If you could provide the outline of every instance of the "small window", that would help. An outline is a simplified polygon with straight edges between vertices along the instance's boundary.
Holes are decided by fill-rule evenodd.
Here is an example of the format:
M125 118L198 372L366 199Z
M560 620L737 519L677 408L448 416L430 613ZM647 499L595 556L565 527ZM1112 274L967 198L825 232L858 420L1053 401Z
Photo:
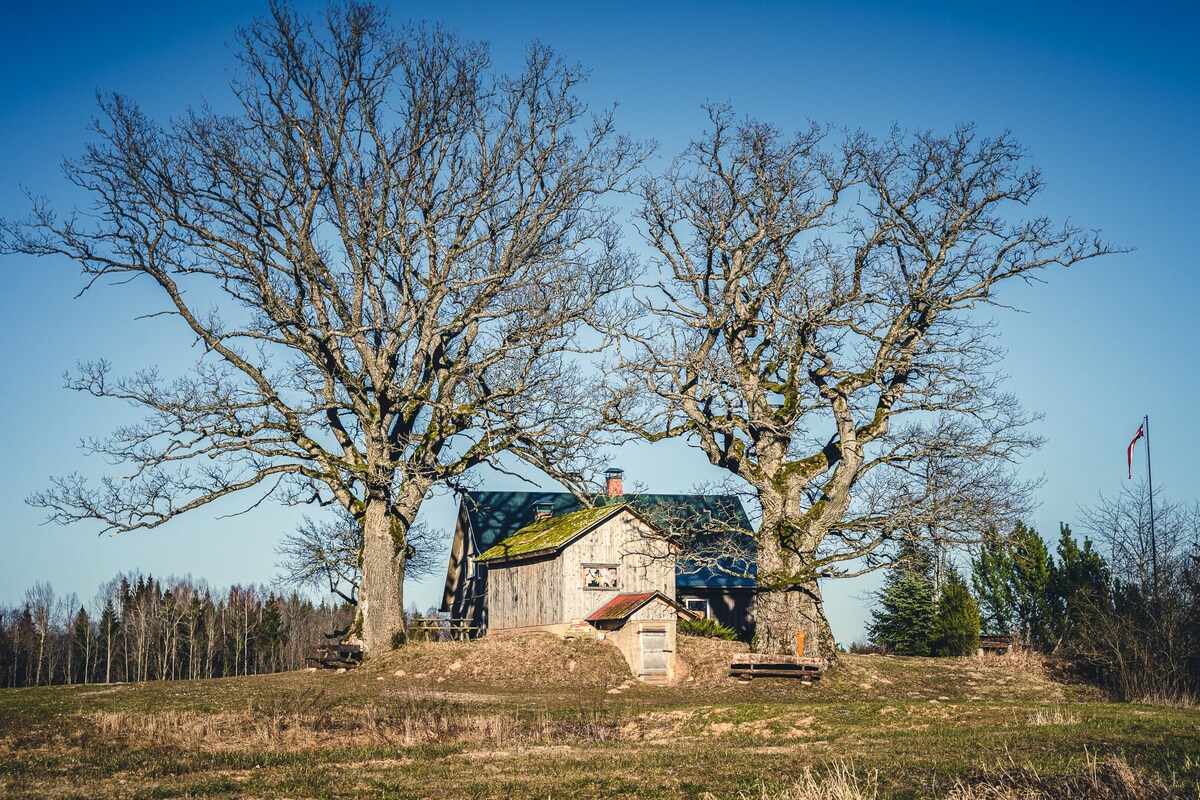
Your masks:
M618 565L582 565L583 589L600 590L609 590L619 588L619 582Z
M684 606L687 610L697 614L702 618L707 618L709 615L709 604L708 600L700 598L686 598L684 601Z

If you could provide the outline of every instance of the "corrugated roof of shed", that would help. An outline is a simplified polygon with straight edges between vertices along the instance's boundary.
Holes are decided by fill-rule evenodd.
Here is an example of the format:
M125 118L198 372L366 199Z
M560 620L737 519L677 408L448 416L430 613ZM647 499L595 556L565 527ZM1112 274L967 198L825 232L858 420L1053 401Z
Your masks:
M625 620L652 600L656 598L677 611L689 616L695 616L659 591L648 591L650 592L620 594L591 613L585 620L590 623Z

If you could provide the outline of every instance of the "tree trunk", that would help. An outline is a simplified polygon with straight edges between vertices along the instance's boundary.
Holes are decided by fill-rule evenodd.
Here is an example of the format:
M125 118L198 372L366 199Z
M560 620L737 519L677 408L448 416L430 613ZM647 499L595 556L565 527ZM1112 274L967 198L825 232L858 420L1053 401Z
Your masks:
M365 653L383 652L401 643L404 637L403 598L403 584L406 550L402 529L398 521L389 511L386 502L373 500L369 502L361 519L363 529L362 570L357 610L359 634Z
M758 543L758 587L755 603L756 634L754 639L756 652L811 656L837 660L835 640L825 615L820 588L816 579L796 584L785 580L784 576L799 574L801 565L799 558L781 547L779 535L771 531L779 528L764 520ZM797 653L797 635L804 632L803 653Z

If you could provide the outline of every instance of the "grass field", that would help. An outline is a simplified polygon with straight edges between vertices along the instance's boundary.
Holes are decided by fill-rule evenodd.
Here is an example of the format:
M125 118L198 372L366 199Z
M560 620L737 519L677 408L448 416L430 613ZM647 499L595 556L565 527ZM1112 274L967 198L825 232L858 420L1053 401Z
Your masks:
M723 676L734 644L681 638L680 655L689 664L676 687L654 687L633 683L617 650L601 643L530 636L465 644L414 644L349 673L303 672L222 680L0 690L0 789L6 797L553 797L940 798L1200 798L1200 710L1114 703L1030 657L939 659L845 656L840 668L815 685L759 678L747 685Z

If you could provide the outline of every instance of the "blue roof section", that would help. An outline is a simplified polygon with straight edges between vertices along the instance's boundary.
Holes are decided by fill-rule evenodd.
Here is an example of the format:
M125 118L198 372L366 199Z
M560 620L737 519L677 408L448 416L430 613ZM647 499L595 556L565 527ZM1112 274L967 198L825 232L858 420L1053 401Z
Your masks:
M722 565L727 571L716 571L709 567L689 569L686 558L677 570L676 586L682 588L753 588L756 582L754 577L744 577L746 573L751 576L756 575L756 565L732 562Z
M571 513L586 507L573 494L562 492L517 492L474 491L464 493L463 501L474 540L474 552L480 555L534 521L535 505L547 503L555 516ZM627 502L651 523L664 530L683 526L693 530L720 530L725 536L731 531L751 531L751 524L738 498L732 495L632 494L616 498L600 498L600 502ZM677 580L677 586L692 588L712 587L733 588L753 588L756 579L729 573L741 573L743 564L733 559L718 559L718 569L690 567L685 553L681 560ZM750 564L749 575L754 575L754 565Z

